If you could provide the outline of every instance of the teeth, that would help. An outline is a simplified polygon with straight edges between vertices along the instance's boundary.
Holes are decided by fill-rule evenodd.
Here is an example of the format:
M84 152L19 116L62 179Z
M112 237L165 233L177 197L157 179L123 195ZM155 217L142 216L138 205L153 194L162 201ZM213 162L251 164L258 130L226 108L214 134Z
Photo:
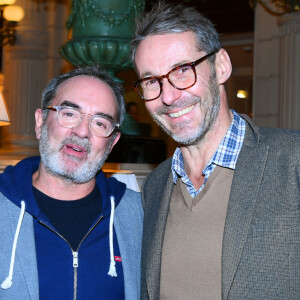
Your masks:
M194 105L192 105L182 110L175 113L171 113L168 115L172 118L180 117L181 116L190 112L194 107Z
M81 150L76 148L72 148L73 150L79 152L83 152Z

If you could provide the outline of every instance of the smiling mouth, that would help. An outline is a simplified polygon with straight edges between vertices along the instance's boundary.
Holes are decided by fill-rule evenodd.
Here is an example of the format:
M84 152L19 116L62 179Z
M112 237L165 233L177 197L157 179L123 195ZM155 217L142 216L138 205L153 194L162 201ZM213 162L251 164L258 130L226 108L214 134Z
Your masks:
M67 146L67 148L71 149L77 152L82 152L84 151L78 148Z
M190 105L192 106L187 107L182 110L179 111L175 113L171 113L170 112L169 117L174 118L175 118L179 117L188 113L193 109L195 105Z

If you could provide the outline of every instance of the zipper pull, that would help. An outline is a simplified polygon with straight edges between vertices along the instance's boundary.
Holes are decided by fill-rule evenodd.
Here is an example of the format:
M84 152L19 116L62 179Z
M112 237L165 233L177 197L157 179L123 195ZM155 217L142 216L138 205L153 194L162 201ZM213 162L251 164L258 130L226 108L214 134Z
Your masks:
M76 268L78 267L78 252L72 252L73 256L73 267Z

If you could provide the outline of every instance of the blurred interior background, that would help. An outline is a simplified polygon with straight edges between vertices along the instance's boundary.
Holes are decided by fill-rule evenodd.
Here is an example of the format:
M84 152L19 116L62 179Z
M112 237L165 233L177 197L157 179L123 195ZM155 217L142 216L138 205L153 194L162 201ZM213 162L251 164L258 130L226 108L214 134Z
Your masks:
M7 161L17 160L30 155L38 155L38 145L34 131L34 112L40 105L41 93L48 81L58 74L69 70L76 65L97 62L109 71L123 84L126 92L125 101L132 107L122 131L123 138L110 156L109 161L119 168L139 170L150 168L172 154L176 145L169 137L165 135L151 119L145 109L143 102L134 90L132 84L137 78L128 57L130 38L134 29L134 18L144 10L149 11L156 1L150 0L0 0L0 27L1 50L0 80L1 94L7 106L0 107L0 112L4 110L4 116L0 118L5 123L9 118L9 126L0 126L0 159ZM253 118L256 124L261 126L300 129L300 90L300 24L299 1L267 0L180 0L167 0L171 3L182 3L196 8L213 21L219 33L222 45L228 52L232 60L233 72L226 85L230 107ZM11 6L19 6L23 12L22 19L9 21L3 11ZM136 165L123 165L127 163Z

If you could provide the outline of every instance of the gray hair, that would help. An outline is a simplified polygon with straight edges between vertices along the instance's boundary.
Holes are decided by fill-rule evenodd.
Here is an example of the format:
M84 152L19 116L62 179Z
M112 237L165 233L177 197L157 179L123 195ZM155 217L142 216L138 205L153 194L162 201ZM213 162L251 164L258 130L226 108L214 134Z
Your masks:
M172 33L193 32L196 38L198 51L203 51L207 53L218 51L221 47L216 29L210 20L205 17L195 9L191 7L184 7L182 4L176 5L165 4L164 2L160 2L154 6L150 12L142 16L137 21L135 35L131 44L131 56L133 64L138 45L149 36L156 35L160 35ZM214 63L215 56L214 54L209 60Z
M116 122L121 125L123 121L125 113L124 95L124 91L122 86L112 79L111 76L97 65L87 65L89 66L79 67L74 69L66 73L59 75L50 81L47 85L42 94L41 105L42 110L43 108L43 116L44 120L47 118L49 111L44 109L48 106L51 105L56 96L57 90L61 84L71 78L78 76L86 76L90 77L95 78L106 83L113 91L117 101L117 118Z

